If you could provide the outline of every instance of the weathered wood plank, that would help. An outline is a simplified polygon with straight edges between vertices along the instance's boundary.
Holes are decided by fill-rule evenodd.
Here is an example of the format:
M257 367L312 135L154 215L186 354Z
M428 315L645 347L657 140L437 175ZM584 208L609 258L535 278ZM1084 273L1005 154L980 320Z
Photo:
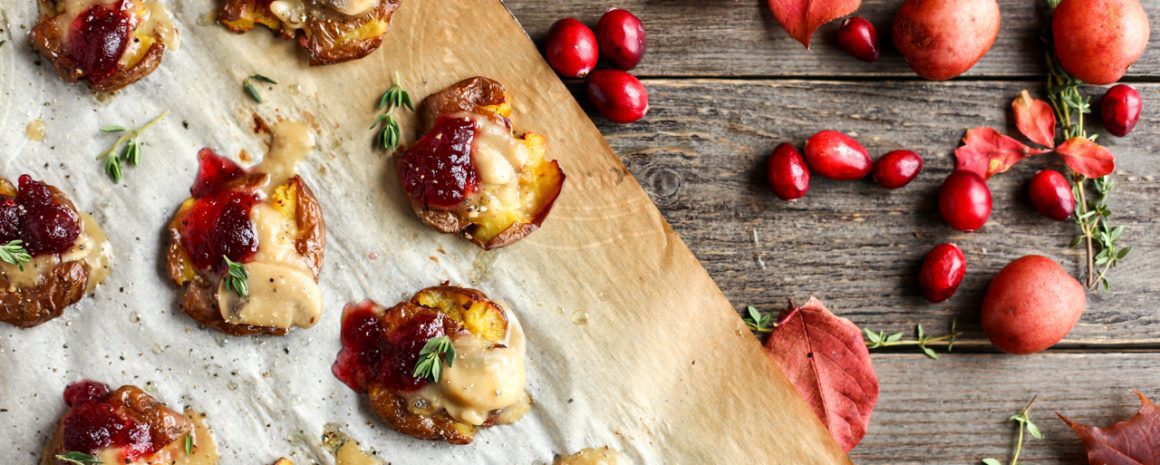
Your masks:
M594 26L603 10L613 7L627 8L642 18L649 36L649 48L643 63L633 72L646 76L913 76L889 39L890 25L900 0L864 0L859 13L877 25L885 48L882 59L874 64L867 64L845 55L836 46L837 23L828 24L816 33L812 49L808 51L786 34L774 20L763 0L730 1L670 0L661 2L645 0L557 0L548 2L537 0L506 0L507 5L534 39L541 40L553 21L565 17L574 16ZM967 75L975 77L1035 76L1043 71L1039 36L1041 28L1040 0L1000 0L1003 16L1000 36L991 51ZM1150 48L1130 73L1137 78L1160 78L1160 34L1152 34ZM1154 25L1160 24L1160 2L1145 0L1144 4Z
M1047 167L1064 169L1056 157L1044 154L991 179L995 211L983 231L964 234L943 225L937 210L937 189L954 164L952 153L966 128L977 125L1006 126L1008 102L1028 83L959 82L955 83L901 82L862 83L781 81L649 80L652 110L644 122L630 125L600 124L605 135L736 307L752 304L765 309L783 308L788 297L803 302L811 293L823 298L833 310L863 326L902 331L919 322L931 331L944 329L952 318L958 318L970 344L985 340L977 324L977 311L989 279L1007 262L1024 254L1041 253L1062 261L1068 271L1079 274L1081 255L1066 246L1075 233L1074 224L1050 222L1035 213L1024 196L1024 185L1035 171ZM1160 344L1160 283L1154 270L1160 268L1160 204L1160 185L1155 178L1160 141L1160 86L1142 85L1146 111L1135 133L1124 140L1105 135L1102 140L1118 155L1118 186L1111 203L1118 222L1127 226L1122 241L1134 247L1131 256L1113 272L1111 291L1090 295L1087 313L1066 341L1066 346ZM768 190L764 177L764 160L781 140L801 144L810 134L823 129L840 129L858 137L875 157L897 148L914 149L925 156L926 170L913 184L895 192L885 191L868 181L842 183L816 178L806 199L789 204L776 199ZM958 294L944 304L930 304L919 296L915 276L925 252L944 240L960 244L968 258L968 274Z
M1059 412L1074 420L1103 426L1134 416L1140 404L1132 390L1136 389L1155 400L1160 396L1160 371L1156 370L1160 354L1154 353L1102 354L1059 353L1026 357L975 354L946 356L936 362L917 355L874 355L873 359L881 387L880 401L871 418L870 430L863 442L850 453L854 463L894 465L977 464L983 457L994 457L1006 464L1015 441L1013 424L1006 419L1020 410L1034 396L1039 395L1030 416L1046 436L1044 440L1026 439L1020 463L1043 465L1087 463L1078 438L1054 414Z

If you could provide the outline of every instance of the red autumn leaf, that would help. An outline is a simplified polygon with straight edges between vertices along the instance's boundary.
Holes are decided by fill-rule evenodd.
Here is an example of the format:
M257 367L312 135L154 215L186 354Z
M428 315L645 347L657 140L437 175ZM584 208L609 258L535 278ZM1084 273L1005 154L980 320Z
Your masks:
M1087 452L1089 465L1160 465L1160 409L1140 392L1136 392L1142 402L1140 410L1133 418L1113 424L1105 429L1075 422L1062 415L1057 414L1080 438Z
M1017 128L1028 139L1040 145L1047 147L1054 147L1056 120L1054 113L1049 103L1043 100L1032 98L1027 90L1023 90L1020 95L1012 103Z
M773 15L789 35L801 43L808 49L811 36L817 28L837 18L853 13L860 6L861 0L767 0Z
M956 149L956 170L964 170L973 172L986 179L994 175L1005 171L1019 161L1027 157L1049 152L1051 150L1033 148L1015 139L1005 135L990 127L977 127L968 130L963 140L964 145Z
M868 350L858 327L848 320L834 316L817 298L811 298L804 306L792 308L783 311L778 325L766 342L766 350L807 402L838 444L847 452L858 444L866 433L870 418L878 398L878 380L872 366Z
M1114 172L1114 155L1106 148L1086 138L1080 137L1072 137L1055 149L1069 168L1089 178L1100 178Z

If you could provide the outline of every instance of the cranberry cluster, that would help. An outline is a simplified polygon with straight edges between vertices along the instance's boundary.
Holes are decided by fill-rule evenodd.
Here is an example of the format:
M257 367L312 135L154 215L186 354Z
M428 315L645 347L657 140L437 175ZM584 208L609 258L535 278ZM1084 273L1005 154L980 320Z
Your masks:
M442 116L436 121L434 128L400 154L398 164L404 189L410 197L425 205L440 208L455 208L477 188L477 174L471 159L471 154L475 131L475 124L470 118Z
M421 311L389 331L385 330L382 320L374 303L369 301L349 306L344 312L341 336L342 348L332 369L336 377L356 391L365 392L371 384L379 384L390 389L406 391L418 390L428 384L425 379L412 377L413 371L422 349L428 340L447 334L448 327L456 324L436 311Z
M127 462L154 453L160 447L154 444L149 426L135 421L123 412L123 408L107 401L111 392L106 384L87 380L68 385L63 395L70 410L64 417L63 434L63 450L92 454L104 449L115 448L123 449Z
M68 47L69 56L91 82L98 82L108 78L116 72L119 61L130 41L130 34L135 26L135 21L127 9L128 5L122 0L111 9L101 5L94 5L76 17L71 26Z
M25 249L33 256L63 252L73 245L80 234L79 216L73 206L62 202L48 185L32 179L28 174L19 177L19 188L16 197L0 195L0 242L8 242L14 240L23 240Z
M251 208L260 201L259 193L246 182L247 172L235 163L217 154L207 147L199 152L199 171L191 190L195 202L182 220L181 229L181 242L195 266L201 269L220 269L224 264L223 255L233 261L243 263L249 261L258 250L257 231L250 218Z

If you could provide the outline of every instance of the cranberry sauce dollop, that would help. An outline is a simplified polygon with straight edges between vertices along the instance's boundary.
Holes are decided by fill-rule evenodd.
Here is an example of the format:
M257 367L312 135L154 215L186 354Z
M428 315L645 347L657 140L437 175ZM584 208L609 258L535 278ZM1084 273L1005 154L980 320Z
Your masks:
M79 215L72 205L62 202L48 185L32 179L28 174L20 176L17 197L0 195L0 242L6 243L13 240L22 240L26 250L33 256L65 252L75 243L81 232Z
M332 368L333 375L357 392L366 392L371 385L381 385L392 390L411 391L420 389L427 384L426 379L412 377L419 354L428 340L457 331L458 324L443 314L433 310L406 304L382 312L382 308L370 301L349 305L344 310L341 335L342 347ZM399 323L389 330L385 319L400 319Z
M181 224L181 242L195 266L201 269L221 269L224 265L223 255L233 261L243 263L249 261L258 250L257 231L250 218L251 208L261 200L259 192L243 182L248 173L235 163L217 154L207 147L199 152L199 172L190 192L195 200Z
M65 389L64 398L70 409L64 416L62 450L94 454L104 449L113 448L123 449L126 461L130 461L145 455L153 454L159 447L155 446L148 425L134 421L117 406L108 401L110 390L108 386L99 382L84 380L70 385Z
M446 209L455 208L477 188L477 175L471 156L476 127L475 122L466 117L442 116L435 121L434 128L413 144L403 150L398 159L398 168L404 190L411 198L428 206Z
M119 61L130 41L130 35L135 26L135 21L126 8L131 6L122 1L116 3L113 9L100 5L93 6L78 15L72 22L68 47L69 56L91 82L98 82L108 78L116 72Z

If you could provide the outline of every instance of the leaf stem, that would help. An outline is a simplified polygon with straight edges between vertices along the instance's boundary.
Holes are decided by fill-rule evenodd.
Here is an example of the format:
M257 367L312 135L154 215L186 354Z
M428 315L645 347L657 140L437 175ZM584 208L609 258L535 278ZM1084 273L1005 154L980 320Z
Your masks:
M114 153L117 147L126 142L137 137L146 130L160 121L170 114L170 110L166 110L141 127L125 132L119 137L117 141L97 156L97 160L102 159Z

